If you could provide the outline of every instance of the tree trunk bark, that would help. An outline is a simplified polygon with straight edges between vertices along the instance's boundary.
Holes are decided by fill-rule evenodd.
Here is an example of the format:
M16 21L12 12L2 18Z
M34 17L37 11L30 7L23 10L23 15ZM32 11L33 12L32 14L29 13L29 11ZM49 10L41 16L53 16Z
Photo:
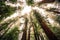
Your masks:
M50 40L58 40L54 33L49 29L47 25L44 21L41 15L35 11L34 10L35 14L34 14L39 23L45 32L47 36L49 39Z
M25 29L23 31L23 35L21 40L27 40L27 19L26 17L25 24Z
M28 36L28 40L30 40L30 29L29 27Z

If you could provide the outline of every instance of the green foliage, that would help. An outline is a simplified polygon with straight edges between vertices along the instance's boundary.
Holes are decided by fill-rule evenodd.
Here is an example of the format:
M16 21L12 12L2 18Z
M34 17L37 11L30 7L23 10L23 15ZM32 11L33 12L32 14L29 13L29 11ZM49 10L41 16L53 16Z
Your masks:
M0 22L3 18L7 18L6 17L11 15L12 13L13 15L13 11L14 12L16 8L11 7L7 5L6 6L4 2L0 2Z
M34 3L34 1L32 0L26 0L26 1L28 5L33 5Z
M60 29L56 27L53 27L52 30L55 34L59 40L60 40Z
M56 9L57 8L52 8L48 9L45 10L49 11L54 12Z
M60 23L60 15L58 15L56 19L57 22Z
M35 33L37 33L35 35L37 36L37 40L39 39L39 37L43 40L44 40L44 38L48 38L44 35L46 37L43 37L43 33L42 35L41 30L44 34L44 32L41 27L41 25L39 25L38 20L37 21L36 16L33 21ZM34 14L34 16L36 15L38 14ZM39 18L38 15L37 17ZM36 13L36 12L35 11L35 13ZM46 40L47 40L48 39L46 39Z
M8 0L0 0L0 2L4 2Z
M0 40L18 40L18 36L19 32L18 27L14 27L16 28L10 29L12 30L7 33L7 34L2 37L1 38Z
M6 29L7 28L9 23L5 23L0 26L0 31Z
M15 3L18 1L16 0L9 0L10 2Z
M60 29L56 27L52 27L53 29L52 28L53 32L58 33L60 34ZM58 32L58 30L59 30L59 31Z
M1 1L0 2L0 6L6 5L5 4L5 3Z
M4 34L2 36L0 36L0 40L18 40L19 30L18 30L18 27L15 27L10 30L9 29L5 30L11 22L10 23L4 23L4 24L0 25L0 34L2 30L4 30ZM15 8L9 6L11 6L5 5L5 2L6 0L0 0L0 22L2 19L7 17L10 16L11 14L13 14L14 11L15 11ZM39 25L38 20L43 21L40 18L43 18L41 17L42 16L37 13L37 12L35 12L35 16L36 18L34 19L34 23L33 23L34 24L34 30L35 30L35 33L37 33L35 34L37 37L41 37L42 40L44 40L43 34L40 33L41 31L43 31L43 33L45 32L43 30L41 30L42 29L39 24ZM56 27L51 28L58 38L60 37L60 30L57 28ZM34 1L33 0L26 0L27 3L27 5L31 5L32 6L34 4ZM17 0L9 0L11 3L16 3L17 2ZM55 8L52 8L49 10L47 10L53 12L53 10L55 10ZM60 16L59 17L57 17L57 21L60 22ZM34 39L34 35L30 35L32 37L32 40ZM25 23L27 25L27 22ZM9 21L11 21L10 19ZM41 3L39 4L40 5ZM28 21L28 20L26 19ZM14 21L14 22L16 22ZM39 17L40 17L40 18ZM35 20L36 19L36 20ZM59 31L58 30L59 30ZM46 36L45 37L46 37Z
M11 28L7 26L13 21L10 20L8 24L8 22L1 24L0 25L0 40L18 40L18 28L16 27L14 28L10 31L8 30ZM0 1L0 21L4 18L5 18L11 15L12 13L13 15L13 11L14 12L16 8L12 7L9 6L5 4L5 1ZM4 30L3 32L4 32L1 36L1 31ZM9 31L9 33L7 33L8 31Z
M10 20L4 23L0 24L0 31L5 30L11 22L15 22L17 20Z
M60 28L57 28L59 27L49 25L49 27L51 30L56 36L59 40L60 40Z

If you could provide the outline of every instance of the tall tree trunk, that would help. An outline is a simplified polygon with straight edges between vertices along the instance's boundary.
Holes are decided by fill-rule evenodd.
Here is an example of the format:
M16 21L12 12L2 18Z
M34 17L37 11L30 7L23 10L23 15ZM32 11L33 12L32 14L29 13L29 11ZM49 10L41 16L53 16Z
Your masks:
M32 17L30 17L33 28L35 40L40 40L40 35L37 28L36 22L35 22L33 17L34 17L32 13L31 16ZM33 20L33 21L32 22L32 20Z
M35 32L34 25L33 28L35 40L37 40L37 36Z
M39 23L45 32L47 36L49 39L50 40L58 40L54 33L49 29L47 25L44 21L41 15L35 11L33 12L36 14L34 14Z
M34 27L34 32L35 30L34 34L35 33L37 40L41 40L39 39L39 35L37 27L35 23L33 23Z
M30 18L32 25L34 33L35 40L37 40L37 36L35 31L35 27L32 20L32 19L31 15Z
M28 40L30 40L30 29L29 27L28 36Z
M28 40L26 39L27 37L27 21L28 23L27 18L24 19L26 19L25 22L25 27L23 31L23 35L21 40Z

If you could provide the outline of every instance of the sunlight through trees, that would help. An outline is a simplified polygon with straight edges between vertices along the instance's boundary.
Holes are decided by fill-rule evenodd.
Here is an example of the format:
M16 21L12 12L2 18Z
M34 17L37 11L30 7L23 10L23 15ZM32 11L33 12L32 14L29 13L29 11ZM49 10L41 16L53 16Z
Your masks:
M60 4L59 6L60 2L59 0L0 0L0 40L60 40Z

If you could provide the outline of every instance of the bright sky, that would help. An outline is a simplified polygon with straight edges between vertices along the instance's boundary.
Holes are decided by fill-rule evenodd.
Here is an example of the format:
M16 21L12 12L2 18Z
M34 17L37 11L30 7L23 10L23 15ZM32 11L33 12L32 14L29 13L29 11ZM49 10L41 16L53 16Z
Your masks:
M44 0L34 0L35 4L36 3L43 1Z
M29 12L30 13L32 9L31 6L25 6L21 12L21 16L22 15L28 14L29 16Z

